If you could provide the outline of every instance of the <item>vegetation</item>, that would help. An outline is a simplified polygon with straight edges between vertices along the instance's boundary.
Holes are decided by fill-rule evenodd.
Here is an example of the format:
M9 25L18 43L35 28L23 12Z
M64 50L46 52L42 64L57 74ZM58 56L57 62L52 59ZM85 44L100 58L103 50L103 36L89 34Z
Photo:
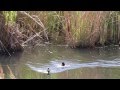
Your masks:
M102 46L114 44L119 44L120 38L120 26L120 15L119 11L1 11L0 14L0 31L1 29L0 36L0 46L3 51L5 51L9 52L9 50L15 51L22 50L24 45L30 45L34 46L35 45L48 44L52 43L53 44L63 44L68 45L72 47L89 47Z
M0 19L1 17L0 30L1 30L0 35L0 46L2 49L2 51L6 52L10 55L12 55L8 52L11 51L21 50L22 49L22 45L21 47L20 43L19 39L20 41L19 36L20 36L19 33L18 27L16 25L16 20L17 12L15 11L2 11L1 14Z

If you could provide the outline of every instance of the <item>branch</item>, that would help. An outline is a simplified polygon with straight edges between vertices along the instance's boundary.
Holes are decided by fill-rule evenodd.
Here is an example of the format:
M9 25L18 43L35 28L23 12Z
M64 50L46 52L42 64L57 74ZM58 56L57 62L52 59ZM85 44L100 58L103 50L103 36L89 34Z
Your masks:
M44 34L45 35L47 40L48 40L48 38L47 34L45 30L47 29L45 27L39 18L39 22L34 18L24 11L18 11L21 12L23 14L24 14L30 18L43 28Z
M33 36L28 39L24 42L23 41L22 46L26 43L28 42L37 36L39 36L41 32L37 33Z

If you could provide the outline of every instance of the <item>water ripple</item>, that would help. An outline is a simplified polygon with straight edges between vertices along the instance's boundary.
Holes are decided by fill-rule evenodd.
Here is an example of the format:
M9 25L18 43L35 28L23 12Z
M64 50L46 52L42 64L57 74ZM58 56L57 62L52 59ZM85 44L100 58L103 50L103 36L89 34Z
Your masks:
M45 64L37 63L27 62L27 64L26 65L33 70L37 72L46 73L47 73L47 68L50 68L50 73L57 73L62 72L68 70L80 68L85 68L86 67L90 68L101 67L120 67L120 60L117 59L115 60L110 61L106 60L98 60L94 62L84 62L84 63L80 61L78 63L78 59L77 61L61 60L50 61L50 63ZM64 61L66 65L64 66L63 66L60 64Z

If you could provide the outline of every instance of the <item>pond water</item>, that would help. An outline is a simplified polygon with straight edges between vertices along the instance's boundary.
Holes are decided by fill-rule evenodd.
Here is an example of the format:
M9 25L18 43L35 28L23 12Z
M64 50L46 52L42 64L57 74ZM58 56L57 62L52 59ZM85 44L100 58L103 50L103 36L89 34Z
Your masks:
M11 78L22 79L115 79L120 78L120 48L117 46L112 47L108 47L92 49L73 49L63 46L54 46L50 45L52 46L33 47L28 47L21 53L14 53L12 56L0 55L0 78L4 78L7 79ZM62 66L62 62L66 63L65 64L65 66ZM49 69L49 76L48 73L48 67Z

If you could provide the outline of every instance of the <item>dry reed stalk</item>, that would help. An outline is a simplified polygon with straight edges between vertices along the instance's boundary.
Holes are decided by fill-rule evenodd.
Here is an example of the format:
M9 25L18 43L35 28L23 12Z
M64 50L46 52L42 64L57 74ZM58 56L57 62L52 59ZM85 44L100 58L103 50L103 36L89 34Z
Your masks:
M36 20L35 18L28 14L28 13L26 13L25 11L20 11L22 13L26 15L34 21L43 28L43 31L45 35L47 40L49 40L46 32L45 29L46 30L45 26L44 25L41 21L40 19L37 18ZM39 19L37 20L37 19Z
M2 66L0 64L0 79L4 79L4 74Z
M16 79L16 78L13 73L9 66L7 64L7 67L9 71L9 75L11 79Z

